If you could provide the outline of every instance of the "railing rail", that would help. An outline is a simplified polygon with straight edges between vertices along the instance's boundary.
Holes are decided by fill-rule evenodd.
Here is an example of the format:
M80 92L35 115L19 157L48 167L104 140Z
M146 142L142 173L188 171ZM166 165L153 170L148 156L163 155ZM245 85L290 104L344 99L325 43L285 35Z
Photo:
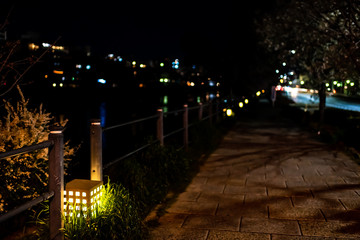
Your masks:
M0 216L0 223L2 223L15 216L28 209L49 199L54 196L54 192L52 191L50 192L45 193L39 197L28 202L20 206L15 208L4 214Z
M107 131L134 124L154 119L157 119L156 128L157 129L156 134L157 140L150 143L144 145L124 155L113 160L106 164L102 168L102 144L97 144L96 149L92 149L91 152L93 152L98 156L91 156L92 161L91 165L91 179L93 180L102 179L102 170L110 167L122 160L135 154L141 151L155 143L160 143L160 145L164 145L164 139L184 131L183 140L183 148L187 151L189 142L188 139L188 128L195 125L199 121L211 120L210 121L212 124L212 119L216 114L216 122L219 118L218 116L219 112L218 105L215 105L216 109L213 112L213 104L199 104L199 105L190 107L184 104L184 108L165 112L160 108L156 114L148 117L142 118L127 122L103 128L101 129L100 120L93 120L96 122L92 122L92 127L96 127L98 130L91 130L91 142L102 142L102 134L92 134L95 132L103 133ZM183 126L174 130L169 131L171 132L164 133L164 118L172 115L176 115L182 113L183 113ZM198 117L196 121L189 123L189 112L194 110L198 110ZM203 116L204 112L204 108L208 109L206 116Z
M48 140L40 143L6 152L0 154L0 160L6 158L16 156L21 154L46 148L50 149L49 150L49 191L39 197L17 207L0 216L0 223L4 222L29 208L30 208L46 200L51 199L50 204L49 228L50 232L50 240L61 240L65 239L61 230L64 226L63 217L63 199L64 179L63 148L64 150L63 127L53 127L50 132Z

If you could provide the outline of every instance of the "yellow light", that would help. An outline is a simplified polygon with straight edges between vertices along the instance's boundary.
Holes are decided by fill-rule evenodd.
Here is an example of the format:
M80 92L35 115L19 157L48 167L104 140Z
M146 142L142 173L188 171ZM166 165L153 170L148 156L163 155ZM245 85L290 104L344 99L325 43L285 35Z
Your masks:
M164 63L160 63L160 67L164 67Z
M82 204L86 204L87 202L86 198L85 200L84 198L82 201Z
M225 108L224 107L223 112L226 112L227 109Z
M243 108L244 105L243 102L239 102L239 107L242 108Z
M256 96L260 96L261 94L260 90L259 92L258 90L256 93Z
M233 113L231 109L227 109L226 111L226 115L230 117L230 115L231 117Z
M265 93L265 90L260 91L263 93Z
M250 100L246 99L244 100L245 104L248 104L250 102L248 101Z
M132 64L134 67L136 65L136 61L133 61Z
M300 84L303 85L304 85L304 81L301 81Z
M144 86L143 82L142 84L141 82L139 85L139 88L143 88Z
M285 81L282 79L280 79L280 83L283 83Z

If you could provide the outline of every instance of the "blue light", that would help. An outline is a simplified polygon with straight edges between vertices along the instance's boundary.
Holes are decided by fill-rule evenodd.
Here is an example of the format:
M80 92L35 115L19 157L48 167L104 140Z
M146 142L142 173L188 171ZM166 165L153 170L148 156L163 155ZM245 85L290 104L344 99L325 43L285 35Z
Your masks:
M86 68L88 70L92 67L89 65L87 65Z
M106 80L104 79L98 79L97 82L103 84L107 83L106 82Z

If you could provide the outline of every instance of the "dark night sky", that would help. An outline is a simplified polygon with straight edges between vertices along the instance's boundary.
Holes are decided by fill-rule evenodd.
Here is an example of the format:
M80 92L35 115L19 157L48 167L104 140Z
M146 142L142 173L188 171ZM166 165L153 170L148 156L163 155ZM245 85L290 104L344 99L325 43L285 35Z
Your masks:
M229 46L234 43L234 36L240 34L245 40L250 30L249 23L251 14L261 1L253 2L252 6L246 6L240 3L235 4L232 0L214 1L192 1L188 0L178 1L111 1L107 0L97 1L70 0L58 1L11 1L0 3L1 20L6 15L6 11L13 5L8 32L23 34L30 31L40 33L43 40L50 42L61 36L64 43L82 45L89 44L95 50L106 53L115 52L122 54L147 57L180 56L199 47L209 51L221 54L229 50Z
M62 35L62 41L81 45L89 44L98 50L109 51L117 51L137 55L174 55L181 54L183 49L182 44L184 37L194 34L210 39L211 45L220 50L229 42L229 24L232 13L232 5L229 0L225 0L220 3L208 1L181 1L177 2L163 1L125 1L111 1L107 0L97 1L36 1L37 5L32 1L25 2L19 1L15 4L10 19L9 32L19 32L23 34L29 31L39 32L43 38L50 42ZM1 14L3 19L5 9L12 4L5 4L5 7L1 7Z

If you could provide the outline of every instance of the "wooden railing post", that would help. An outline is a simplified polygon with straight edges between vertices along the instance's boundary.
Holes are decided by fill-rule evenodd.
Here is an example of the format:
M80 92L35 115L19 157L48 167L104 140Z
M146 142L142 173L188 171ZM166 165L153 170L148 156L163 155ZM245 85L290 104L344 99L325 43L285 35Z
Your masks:
M90 160L91 161L90 172L91 180L98 181L103 181L103 177L102 156L102 132L101 123L99 119L93 119L92 121L91 119L90 132L90 155L91 153Z
M49 136L49 140L53 141L54 145L49 148L49 191L54 193L54 195L50 202L50 217L49 221L50 235L50 240L63 240L64 236L62 230L64 227L63 214L64 198L63 200L64 180L64 163L63 159L64 153L63 127L52 127Z
M203 113L203 105L200 101L199 106L199 121L203 120L202 119Z
M183 121L184 135L184 146L186 152L188 149L188 105L185 104L184 107Z
M157 138L160 142L160 145L163 146L164 144L163 126L163 111L160 107L157 111L158 112L157 129Z

